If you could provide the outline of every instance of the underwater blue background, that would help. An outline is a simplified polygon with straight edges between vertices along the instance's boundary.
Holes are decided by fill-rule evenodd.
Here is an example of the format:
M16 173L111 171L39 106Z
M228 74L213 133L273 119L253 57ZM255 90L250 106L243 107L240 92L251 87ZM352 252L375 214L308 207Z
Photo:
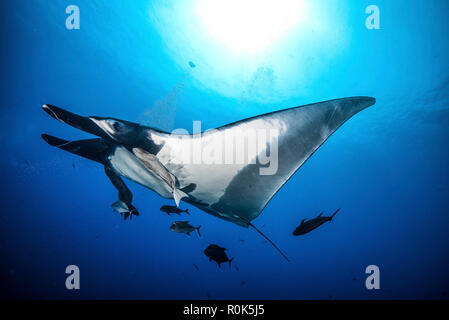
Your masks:
M449 120L449 5L447 1L309 1L308 19L259 52L232 50L210 36L191 10L199 3L194 1L20 1L0 1L1 64L0 163L1 194L0 231L0 298L125 299L396 299L448 299L449 286L449 150L448 146ZM186 219L201 227L203 237L171 233L169 225L187 217L168 216L158 210L162 204L174 204L141 186L128 182L141 216L126 222L109 207L118 195L100 165L47 145L40 136L43 132L67 139L82 139L90 135L53 120L40 107L47 102L83 115L111 116L164 129L185 128L192 131L192 120L201 120L204 130L270 111L337 98L361 95L376 97L377 103L346 122L279 191L255 222L293 260L289 264L257 233L216 218L184 203L192 214ZM302 237L293 237L291 233L303 218L315 216L324 209L327 214L339 207L343 208L333 221ZM224 247L239 270L209 262L203 251L212 242ZM65 268L72 263L80 267L81 290L65 289ZM80 7L81 29L67 31L65 7L73 3ZM380 290L365 289L365 267L372 264L380 266ZM367 30L365 8L370 4L379 5L381 30Z

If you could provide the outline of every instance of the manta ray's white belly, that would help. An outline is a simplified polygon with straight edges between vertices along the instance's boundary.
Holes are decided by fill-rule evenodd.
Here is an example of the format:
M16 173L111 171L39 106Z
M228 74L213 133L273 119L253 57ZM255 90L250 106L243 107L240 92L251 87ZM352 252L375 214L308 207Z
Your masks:
M108 157L111 167L117 174L153 190L163 197L168 198L172 198L173 196L170 187L158 176L146 168L137 157L125 148L120 146Z

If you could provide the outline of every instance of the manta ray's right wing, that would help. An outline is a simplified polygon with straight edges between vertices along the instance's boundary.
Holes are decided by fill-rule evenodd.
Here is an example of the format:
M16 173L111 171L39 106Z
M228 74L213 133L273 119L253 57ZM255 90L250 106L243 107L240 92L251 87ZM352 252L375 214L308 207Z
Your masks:
M355 114L375 103L375 99L368 97L350 97L302 106L270 113L239 121L202 134L192 135L159 134L151 131L152 140L161 142L162 147L157 156L166 168L178 179L181 186L196 183L196 188L189 194L190 198L185 200L207 212L221 218L246 227L259 215L273 196L319 147L347 120ZM274 134L256 149L253 142L249 141L251 136L260 132L268 136ZM260 158L267 154L278 155L271 158L270 168L259 162ZM235 140L241 140L242 134L247 139L242 149ZM246 164L236 159L242 156L242 151L247 158ZM233 152L234 162L230 161L229 152ZM231 141L227 137L234 137L234 146Z

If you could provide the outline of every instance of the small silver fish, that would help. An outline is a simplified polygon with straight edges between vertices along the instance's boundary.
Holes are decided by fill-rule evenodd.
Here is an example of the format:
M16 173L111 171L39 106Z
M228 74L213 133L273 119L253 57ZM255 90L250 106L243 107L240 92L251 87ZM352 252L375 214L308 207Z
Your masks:
M194 231L195 230L197 231L199 236L201 236L200 232L199 230L201 226L195 227L189 224L189 221L176 221L171 225L170 229L171 231L179 233L184 233L190 236L190 232Z

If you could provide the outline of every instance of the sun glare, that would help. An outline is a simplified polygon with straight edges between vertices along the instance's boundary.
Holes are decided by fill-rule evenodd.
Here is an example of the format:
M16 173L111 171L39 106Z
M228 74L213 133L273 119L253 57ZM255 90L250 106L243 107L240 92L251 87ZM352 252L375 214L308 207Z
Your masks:
M198 3L197 13L206 31L210 36L224 44L232 50L237 51L257 52L261 51L278 39L301 20L304 15L304 10L303 1L299 0L203 0Z

